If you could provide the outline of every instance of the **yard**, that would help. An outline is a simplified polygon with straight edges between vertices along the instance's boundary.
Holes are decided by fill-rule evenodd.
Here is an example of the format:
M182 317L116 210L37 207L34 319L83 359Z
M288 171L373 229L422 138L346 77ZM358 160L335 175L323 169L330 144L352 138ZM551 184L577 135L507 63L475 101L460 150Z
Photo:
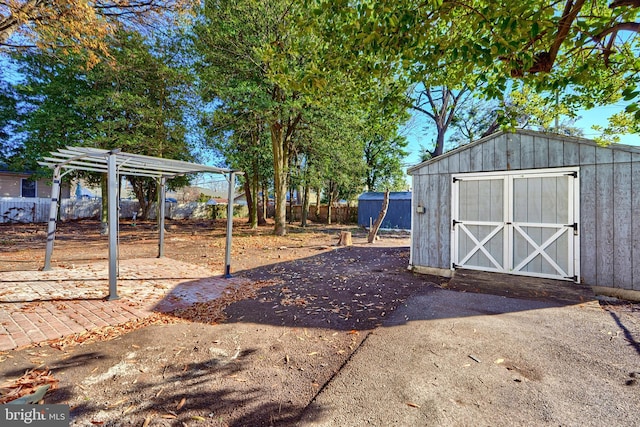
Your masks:
M314 226L304 230L292 226L288 236L272 237L270 228L252 231L239 221L235 223L231 271L250 282L245 291L223 298L224 303L200 304L127 329L108 328L34 346L0 353L0 372L3 392L20 377L26 387L31 382L53 383L56 387L46 395L45 402L70 404L73 425L137 426L168 425L430 425L637 425L637 408L640 403L640 313L636 304L592 300L558 303L521 291L522 299L507 298L498 291L462 292L455 283L407 272L409 239L407 234L388 234L369 246L363 231L354 228L354 247L336 248L337 232L347 228ZM224 224L220 222L168 222L165 256L220 274L224 260ZM60 224L52 263L55 268L69 268L104 261L107 255L107 238L99 236L97 222L85 221ZM0 229L0 271L38 270L44 262L44 225L3 225ZM156 257L158 236L152 223L122 222L119 255L125 260Z

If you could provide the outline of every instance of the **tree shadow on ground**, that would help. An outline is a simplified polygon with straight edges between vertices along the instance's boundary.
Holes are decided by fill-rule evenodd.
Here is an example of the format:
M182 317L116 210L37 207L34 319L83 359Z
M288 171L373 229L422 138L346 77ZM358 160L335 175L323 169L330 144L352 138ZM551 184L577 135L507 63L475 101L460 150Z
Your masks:
M384 325L391 314L411 296L417 294L425 294L449 286L449 280L440 277L416 274L408 270L409 252L408 247L379 247L368 245L339 248L310 257L237 272L234 276L250 280L248 287L254 286L252 297L238 300L228 305L224 310L227 324L241 322L283 326L333 329L338 331L361 330L370 330ZM571 285L548 280L535 288L522 284L525 280L517 276L501 275L501 287L488 285L496 281L474 282L472 287L458 284L461 292L486 293L535 300L554 305L569 305L585 302L579 299L555 298L561 287ZM503 313L500 309L493 308L484 311L479 307L480 312L451 314L455 316ZM190 321L201 321L204 319L192 317L187 313L173 313ZM424 320L430 318L425 314L411 320ZM512 305L512 310L519 310L516 305ZM531 309L524 305L521 310Z
M152 372L116 375L105 381L132 382L125 392L118 388L111 392L103 386L83 385L85 399L71 408L71 417L77 425L149 425L149 420L153 420L153 425L189 425L195 421L206 422L206 425L253 426L278 424L289 425L298 417L304 407L291 401L276 400L265 402L264 396L271 392L272 385L267 383L250 383L247 372L251 372L252 357L257 349L246 349L233 354L220 354L214 357L198 357L194 360L172 361L167 363L161 372ZM47 403L65 403L78 391L69 386L54 391L47 399Z

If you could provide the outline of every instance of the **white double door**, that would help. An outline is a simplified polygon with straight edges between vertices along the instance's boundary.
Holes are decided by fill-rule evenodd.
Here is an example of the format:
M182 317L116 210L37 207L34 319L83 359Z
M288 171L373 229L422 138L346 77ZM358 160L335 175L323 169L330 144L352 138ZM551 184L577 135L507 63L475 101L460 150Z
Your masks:
M463 268L568 280L579 281L579 180L577 168L491 173L465 174L454 175L452 189L452 268Z

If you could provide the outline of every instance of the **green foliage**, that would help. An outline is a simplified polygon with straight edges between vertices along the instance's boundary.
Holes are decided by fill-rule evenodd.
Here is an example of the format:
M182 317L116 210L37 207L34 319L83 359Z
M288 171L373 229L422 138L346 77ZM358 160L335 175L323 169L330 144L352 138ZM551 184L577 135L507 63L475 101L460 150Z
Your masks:
M197 199L197 202L204 203L208 202L211 198L211 197L204 194L205 193L200 193Z
M353 55L345 60L353 65L360 56L378 58L372 67L366 60L361 66L363 70L374 73L387 72L390 68L398 75L407 75L414 81L426 82L425 88L446 85L454 88L466 83L472 90L479 86L486 97L499 99L514 81L521 81L539 93L559 93L563 103L574 108L611 104L623 96L632 103L627 112L639 115L635 106L640 93L637 88L640 77L640 63L638 59L638 22L640 7L636 2L615 2L608 0L551 2L547 0L523 1L519 0L493 1L486 0L438 1L393 0L341 2L316 0L308 2L322 18L316 21L324 37Z
M620 135L632 133L636 134L640 134L640 119L638 119L637 115L626 112L621 112L610 117L608 121L608 125L604 127L597 125L592 126L593 129L601 133L595 140L600 144L607 145L620 142Z
M121 30L108 40L111 58L89 69L83 56L56 51L25 52L14 57L26 79L17 89L22 107L19 118L20 130L25 136L23 144L12 158L13 165L18 168L35 170L37 161L49 152L68 145L90 146L107 149L119 148L126 152L184 160L192 159L185 138L186 130L182 120L182 112L186 101L177 94L184 91L190 79L185 71L154 53L151 45L138 34ZM130 181L142 206L156 198L156 183L146 178L130 177ZM143 206L143 218L146 213Z
M533 129L541 131L551 131L560 132L569 128L568 124L577 117L571 106L561 101L560 97L552 94L537 93L528 87L524 87L520 90L511 91L508 97L502 104L501 113L502 117L500 119L503 124L516 124L512 127Z
M248 172L247 179L262 181L266 173L270 172L276 198L276 234L285 233L285 205L287 189L292 187L327 186L334 195L356 194L362 191L366 169L364 165L364 140L380 138L388 142L394 140L387 129L372 131L378 125L370 118L378 116L377 112L400 102L404 87L393 73L366 74L342 67L347 52L329 42L317 32L319 15L310 15L306 4L281 1L263 2L254 0L205 2L193 30L193 43L199 55L197 70L200 79L202 96L211 109L205 121L209 127L207 135L212 145L223 152L231 163ZM373 56L358 59L371 65ZM271 171L265 164L271 160ZM397 174L398 168L390 167Z
M2 71L0 69L0 141L3 141L0 145L0 163L6 163L9 158L13 153L14 147L10 140L12 136L13 130L17 116L17 102L13 87L3 79Z

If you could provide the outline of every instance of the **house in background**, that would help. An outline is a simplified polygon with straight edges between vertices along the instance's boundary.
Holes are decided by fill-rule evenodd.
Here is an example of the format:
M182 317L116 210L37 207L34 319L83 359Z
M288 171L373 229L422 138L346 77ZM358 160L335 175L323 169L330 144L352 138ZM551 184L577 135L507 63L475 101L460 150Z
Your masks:
M499 132L407 169L413 180L413 212L410 266L414 271L432 274L450 275L460 268L574 281L591 286L599 293L640 298L640 160L640 148L615 144L603 148L591 140L561 135L521 130L512 133Z
M32 173L28 172L19 172L11 171L4 165L0 163L0 197L37 198L51 198L51 183L49 178L43 178L36 180L32 180ZM62 182L61 191L61 198L70 198L70 184Z
M0 223L7 222L44 222L49 215L49 209L51 201L51 184L50 179L44 178L33 180L32 178L33 174L29 172L19 172L11 171L4 165L0 163ZM61 186L61 199L69 199L70 195L70 186L68 182L63 182Z
M389 192L389 203L386 215L381 225L381 229L394 229L411 230L411 192ZM384 192L367 192L358 197L358 226L368 227L377 219L382 207L384 196Z

